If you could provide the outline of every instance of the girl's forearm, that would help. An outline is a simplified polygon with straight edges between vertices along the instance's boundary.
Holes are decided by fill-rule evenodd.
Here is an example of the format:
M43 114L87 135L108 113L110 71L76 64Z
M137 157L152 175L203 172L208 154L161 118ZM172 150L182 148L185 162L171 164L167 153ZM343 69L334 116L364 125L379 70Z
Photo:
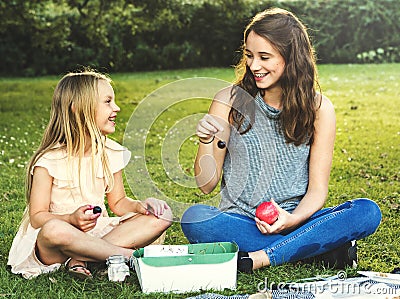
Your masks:
M44 211L42 212L38 212L34 214L30 215L30 222L32 227L36 229L41 227L47 222L50 220L54 219L58 219L66 222L71 224L70 214L54 214L50 212Z
M299 224L309 219L314 213L318 211L324 206L326 198L326 193L318 192L307 192L306 194L300 202L299 204L293 212L292 214L297 216L298 220L299 220Z
M200 144L194 167L196 183L199 188L203 193L207 194L213 191L218 183L221 174L218 170L218 167L214 157L213 149L214 145L212 144Z

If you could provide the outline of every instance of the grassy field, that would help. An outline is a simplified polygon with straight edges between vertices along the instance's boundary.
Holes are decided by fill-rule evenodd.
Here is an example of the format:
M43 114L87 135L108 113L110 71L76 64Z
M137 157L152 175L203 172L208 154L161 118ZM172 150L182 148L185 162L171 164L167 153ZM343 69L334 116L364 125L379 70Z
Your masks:
M359 270L390 271L400 264L400 229L399 225L400 199L400 79L399 64L380 65L323 65L319 67L320 81L323 93L334 103L337 115L337 137L327 206L334 205L353 198L364 197L375 199L380 206L383 214L382 223L375 234L359 242ZM192 294L159 294L145 295L141 293L137 278L134 274L123 284L109 282L103 272L97 271L92 281L79 281L71 277L63 270L28 281L11 273L6 267L8 252L15 234L25 206L24 191L24 177L26 163L38 144L48 119L52 92L60 77L42 77L38 78L0 78L0 293L0 297L13 298L184 298ZM188 87L180 90L177 95L189 100L167 105L161 114L149 114L151 125L146 132L124 131L131 125L133 130L148 121L130 117L145 97L152 93L154 106L149 106L146 111L161 109L158 105L168 93L167 84L181 79L206 77L232 81L234 77L232 69L198 69L194 70L154 72L123 74L110 74L115 83L116 99L122 110L118 118L117 132L111 137L128 145L131 137L141 138L143 144L134 143L144 148L133 149L133 158L144 163L145 169L134 169L130 171L144 171L152 184L142 183L128 171L126 175L126 185L128 193L133 196L158 196L170 199L179 209L193 202L215 202L218 192L205 196L193 187L193 162L198 141L193 136L197 114L206 112L210 101L200 92L201 96L197 98L187 94ZM256 271L253 275L239 274L237 291L218 292L225 295L253 293L257 291L257 285L265 280L276 282L286 282L317 275L336 274L335 270L325 269L317 265L290 264ZM177 222L167 232L166 243L171 244L183 244L187 242ZM176 145L165 141L177 136L180 142L175 153ZM347 269L348 277L356 274L355 270Z

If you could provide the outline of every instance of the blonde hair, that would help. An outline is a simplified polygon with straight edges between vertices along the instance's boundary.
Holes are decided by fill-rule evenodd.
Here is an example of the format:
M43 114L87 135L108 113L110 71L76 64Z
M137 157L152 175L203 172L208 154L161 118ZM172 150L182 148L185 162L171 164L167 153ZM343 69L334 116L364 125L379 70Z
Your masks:
M50 119L45 131L39 147L31 159L27 169L26 182L26 191L27 207L25 210L23 220L26 229L29 219L29 204L31 192L33 175L31 173L32 169L39 159L45 154L56 149L62 149L66 151L69 162L72 157L79 157L78 163L79 175L81 171L81 161L84 156L86 146L90 139L92 164L92 179L95 180L95 160L96 156L100 156L107 185L106 192L110 191L114 185L113 175L110 169L108 158L104 150L106 137L102 135L95 121L96 107L99 100L98 89L98 84L99 80L105 80L111 84L111 79L107 76L89 69L80 72L68 73L58 83L54 91L52 101Z

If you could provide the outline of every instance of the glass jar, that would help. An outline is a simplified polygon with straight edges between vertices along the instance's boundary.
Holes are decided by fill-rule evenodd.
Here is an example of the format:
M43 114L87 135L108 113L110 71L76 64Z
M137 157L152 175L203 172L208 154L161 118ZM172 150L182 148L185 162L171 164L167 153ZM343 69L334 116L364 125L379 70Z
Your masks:
M108 277L110 281L112 281L123 282L127 276L131 275L130 274L128 265L126 264L126 260L124 256L122 255L112 255L107 259L108 273Z

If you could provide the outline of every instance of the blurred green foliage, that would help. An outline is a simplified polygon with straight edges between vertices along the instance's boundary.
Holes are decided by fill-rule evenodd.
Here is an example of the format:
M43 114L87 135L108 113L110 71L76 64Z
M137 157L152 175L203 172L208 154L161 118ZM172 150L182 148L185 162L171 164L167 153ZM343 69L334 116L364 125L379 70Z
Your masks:
M272 6L285 8L297 14L307 25L317 50L319 63L342 63L365 62L356 56L377 49L396 48L400 46L400 2L396 0L315 0L267 1L249 0L71 0L0 0L0 75L24 75L29 76L62 73L69 70L74 70L80 65L90 65L102 71L117 72L204 67L210 66L225 67L236 63L239 56L243 29L255 13ZM391 55L393 59L385 61L399 61L399 57Z
M400 47L388 47L386 48L378 48L374 50L371 50L367 51L357 54L357 59L362 63L388 63L400 61Z

